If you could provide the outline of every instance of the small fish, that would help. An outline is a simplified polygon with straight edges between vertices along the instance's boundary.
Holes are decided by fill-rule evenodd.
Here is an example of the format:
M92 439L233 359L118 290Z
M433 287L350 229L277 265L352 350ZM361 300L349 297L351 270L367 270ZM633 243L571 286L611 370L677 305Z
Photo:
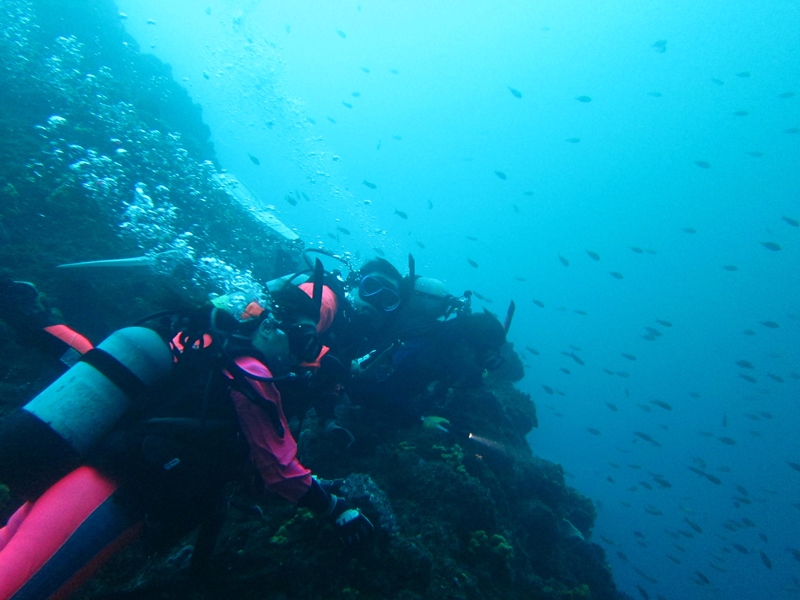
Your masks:
M732 438L728 437L718 437L718 440L727 445L736 445L736 440Z
M703 531L701 527L696 523L685 517L684 522L685 522L694 530L698 533L702 533Z
M656 319L656 322L665 327L672 327L672 323L666 320L658 319Z
M583 316L587 316L588 315L587 311L579 309L575 309L574 308L573 313Z
M392 68L388 71L392 74L397 75L399 74L399 70L395 68Z
M608 408L614 412L616 412L618 411L618 407L614 404L606 402L607 403L605 403Z
M682 231L689 234L693 234L697 233L696 229L695 229L691 227L684 227L686 228L682 228Z
M762 562L768 569L772 569L772 563L770 559L767 554L763 551L759 551L759 552Z
M584 367L585 363L579 356L578 356L573 352L561 352L562 355L570 357L578 364Z
M518 281L523 282L527 281L527 279L523 277L515 276L514 275L514 279Z
M373 190L377 188L377 185L364 179L362 182L363 184L364 185L370 189L374 189Z
M475 268L478 268L478 263L473 260L469 258L467 259L467 263L471 266Z
M366 67L361 67L361 70L365 73L369 74L370 73L370 69Z
M564 257L560 255L558 255L558 258L562 265L566 267L570 266L569 265L569 260Z
M494 172L497 177L502 180L507 180L507 176L504 172L498 171L496 171Z
M749 112L744 110L738 110L733 113L734 116L738 116L741 117L749 115Z
M554 392L553 388L550 388L552 387L546 385L542 385L543 390L548 394L552 395Z
M289 195L288 195L284 197L286 198L285 199L290 205L295 206L297 205L297 201L293 196Z
M248 156L252 163L256 165L256 166L260 166L261 162L260 161L257 157L252 155L253 154L248 153Z
M793 218L784 215L780 219L793 227L800 227L800 223L799 221Z
M576 137L571 137L573 138L568 138L564 141L566 141L570 143L578 143L582 140L581 139Z
M698 160L694 163L699 167L704 169L708 169L712 166L711 165L708 161L702 160Z
M662 488L671 488L672 484L668 481L662 477L657 475L653 475L653 478L655 482L659 484Z
M749 550L745 547L742 545L738 543L732 543L732 546L738 551L743 554L749 554Z
M342 233L346 235L350 235L351 233L349 230L343 227L339 226L337 226L336 229Z
M744 71L736 74L738 77L745 78L749 78L751 75L752 74L748 71Z
M327 234L330 239L337 241L339 241L339 240L338 236L332 233L329 233Z
M790 467L796 471L800 472L800 464L791 461L787 461L787 463Z
M508 88L512 95L516 98L521 99L522 97L522 93L518 90L509 86Z
M432 209L433 207L433 202L430 200L428 200L427 203L428 209Z
M600 255L596 252L590 250L586 250L587 255L591 258L596 261L600 261Z
M724 265L722 268L725 270L732 272L734 272L738 270L738 267L735 265L729 264L731 265Z
M618 279L620 280L624 278L623 274L619 272L609 272L610 275L616 279Z
M340 38L345 39L347 37L345 32L341 30L337 29L336 28L336 33L338 34Z
M638 432L634 432L634 435L656 446L657 447L661 447L661 444L655 440L648 434L641 432L636 431Z
M666 49L667 40L659 40L650 46L655 51L659 53L663 53L667 50Z
M478 238L474 236L466 236L466 239L470 241L478 241Z
M333 118L329 116L328 115L327 119L329 122L335 124L337 121Z
M403 211L402 211L395 209L394 214L398 216L403 219L408 219L408 214Z
M757 379L752 376L742 373L739 374L739 377L751 383L757 383Z
M529 346L524 347L532 354L535 355L540 355L540 352L534 348L533 348Z
M643 249L639 247L633 246L634 247L630 247L630 248L634 253L641 254L644 252Z
M778 97L782 99L787 99L795 96L795 93L793 92L785 92L778 95Z
M650 92L646 94L652 97L659 98L663 96L663 94L659 92Z
M764 153L759 151L748 151L747 154L752 157L756 158L760 158L764 156Z
M582 95L575 98L577 100L582 103L588 103L592 101L591 97L586 95Z
M696 570L695 573L700 580L701 580L703 584L710 584L710 580L709 579L706 575L701 572Z
M544 308L544 303L539 300L535 299L533 299L532 302L537 306L540 308Z
M590 427L586 428L586 429L590 434L598 436L602 434L601 433L598 429Z
M780 251L782 247L778 244L774 242L761 242L762 245L769 250L774 251Z
M385 256L385 253L381 248L375 247L373 249L377 255L381 256L381 257Z
M724 85L724 81L721 80L716 78L711 78L711 81L716 84L719 85Z
M760 322L760 324L768 328L772 329L776 329L780 327L780 326L777 322L771 321L762 321L764 322Z
M343 101L342 104L347 108L351 109L353 108L353 104L349 103L345 101Z
M629 360L635 361L638 358L634 355L626 353L623 353L620 355Z
M672 411L672 406L666 402L656 399L650 401L652 405L653 404L663 409L668 411Z
M416 245L422 249L424 249L426 248L425 244L419 241L416 241Z

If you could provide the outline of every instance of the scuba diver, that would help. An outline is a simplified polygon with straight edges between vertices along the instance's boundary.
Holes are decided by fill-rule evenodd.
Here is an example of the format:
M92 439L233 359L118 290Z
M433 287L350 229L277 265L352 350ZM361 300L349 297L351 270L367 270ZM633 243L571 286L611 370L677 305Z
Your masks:
M408 296L404 278L394 266L383 258L375 258L368 261L357 271L351 269L349 276L345 279L336 271L322 274L323 288L323 311L326 316L324 329L320 329L320 338L327 351L314 366L309 385L303 385L296 380L278 383L278 387L292 399L293 408L302 414L310 407L314 408L325 432L340 440L348 448L354 441L353 434L340 425L336 417L336 409L346 403L346 390L354 379L373 376L385 366L376 357L390 349L393 341L385 335ZM304 283L301 288L310 284Z
M255 470L264 489L332 520L340 538L349 544L363 540L374 528L368 518L336 493L337 483L316 478L297 458L297 446L289 428L276 382L292 380L296 365L316 363L324 351L319 336L322 286L313 281L309 293L291 284L272 293L269 307L252 307L238 318L214 306L185 313L160 313L112 334L96 347L63 324L53 323L32 283L0 280L0 317L15 329L20 342L30 341L54 358L78 361L44 391L0 422L0 481L10 488L13 499L22 504L0 531L0 599L63 597L74 591L117 551L140 536L157 547L172 544L185 534L200 527L190 567L200 575L211 554L224 517L223 506L231 484L242 480Z

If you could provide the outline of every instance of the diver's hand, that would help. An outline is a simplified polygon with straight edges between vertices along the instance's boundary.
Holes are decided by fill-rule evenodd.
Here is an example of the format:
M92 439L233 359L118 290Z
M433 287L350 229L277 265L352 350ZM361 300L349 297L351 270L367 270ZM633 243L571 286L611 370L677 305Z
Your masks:
M11 327L19 333L39 330L56 323L42 304L40 294L34 284L23 281L15 281L5 278L0 284L0 318L7 322Z
M392 362L393 356L397 349L401 347L402 343L398 341L382 352L373 351L366 355L354 361L351 370L351 375L358 379L371 379L380 382L385 381L393 373L394 369Z
M428 429L432 429L442 431L449 434L451 424L446 418L435 416L422 416L422 422L423 428Z
M358 544L365 540L374 530L374 526L364 514L357 508L351 507L345 499L336 496L336 505L332 514L341 539L348 546L353 546Z

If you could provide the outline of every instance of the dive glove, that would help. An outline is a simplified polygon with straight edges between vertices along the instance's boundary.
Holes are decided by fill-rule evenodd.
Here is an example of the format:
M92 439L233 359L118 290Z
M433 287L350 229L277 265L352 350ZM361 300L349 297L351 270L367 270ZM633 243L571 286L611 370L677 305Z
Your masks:
M348 545L353 545L362 541L374 530L374 526L364 514L357 508L351 506L345 499L334 494L343 485L343 480L327 480L313 477L310 489L297 504L309 508L318 513L332 518L339 532L341 540Z

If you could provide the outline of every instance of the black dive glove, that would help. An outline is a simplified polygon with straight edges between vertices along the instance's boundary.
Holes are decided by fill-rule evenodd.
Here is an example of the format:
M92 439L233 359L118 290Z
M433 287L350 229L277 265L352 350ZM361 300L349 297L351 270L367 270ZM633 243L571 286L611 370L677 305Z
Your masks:
M39 330L54 323L48 312L41 303L39 292L32 283L21 281L13 281L9 279L0 280L0 318L7 322L17 333L26 333Z
M335 518L335 523L339 531L341 540L347 545L352 546L358 544L369 536L374 531L374 526L364 514L357 508L351 507L344 498L334 496L336 504L333 512L331 516Z
M354 545L359 543L371 534L374 530L374 526L364 514L357 508L351 506L344 498L336 496L333 492L338 491L342 484L342 480L326 480L313 477L310 489L297 505L309 508L315 512L332 518L339 532L341 540L347 545Z

